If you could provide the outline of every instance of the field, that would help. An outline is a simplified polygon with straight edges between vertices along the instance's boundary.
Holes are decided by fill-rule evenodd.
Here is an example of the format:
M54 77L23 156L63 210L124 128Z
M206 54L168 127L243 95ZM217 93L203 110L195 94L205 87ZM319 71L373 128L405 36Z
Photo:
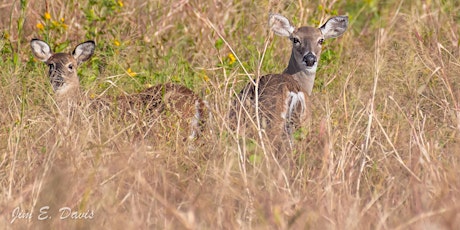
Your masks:
M0 225L10 229L367 229L459 229L460 223L460 3L454 0L356 1L314 0L310 1L252 1L182 0L178 1L102 0L0 1ZM267 21L269 12L283 14L295 25L319 26L331 16L347 14L350 19L349 28L342 37L325 41L312 97L312 118L308 129L301 129L295 135L295 149L289 156L294 163L287 166L277 161L264 138L251 139L231 130L227 114L236 93L253 77L282 72L287 65L291 50L290 41L269 31ZM209 102L211 116L202 137L192 143L183 143L178 126L171 125L152 130L155 135L139 136L139 122L121 122L115 113L103 117L81 108L65 127L58 120L58 112L47 76L48 67L33 57L29 43L32 38L40 38L50 43L55 52L71 52L78 43L91 39L97 43L95 56L79 68L81 87L88 98L106 97L138 92L157 83L172 82L187 86Z

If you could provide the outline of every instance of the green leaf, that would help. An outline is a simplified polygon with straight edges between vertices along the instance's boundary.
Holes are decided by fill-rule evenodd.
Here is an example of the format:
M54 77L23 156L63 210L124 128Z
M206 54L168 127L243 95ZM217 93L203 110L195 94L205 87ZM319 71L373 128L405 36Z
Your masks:
M220 38L218 38L215 43L214 45L216 49L220 50L222 47L224 43L224 41Z

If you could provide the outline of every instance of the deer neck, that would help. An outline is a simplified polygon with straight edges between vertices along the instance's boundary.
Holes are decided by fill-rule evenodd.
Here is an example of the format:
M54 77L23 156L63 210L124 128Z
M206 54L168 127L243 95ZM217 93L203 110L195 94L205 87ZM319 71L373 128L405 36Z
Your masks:
M80 88L78 83L76 84L71 84L65 83L63 87L61 89L57 90L55 95L56 97L56 101L61 110L65 111L70 109L71 108L76 106L79 102L81 97L80 92Z
M291 57L288 67L285 69L283 73L290 74L298 83L302 90L308 94L310 96L312 92L313 87L316 74L316 68L317 62L314 67L310 69L301 68L301 66L295 61L293 57Z

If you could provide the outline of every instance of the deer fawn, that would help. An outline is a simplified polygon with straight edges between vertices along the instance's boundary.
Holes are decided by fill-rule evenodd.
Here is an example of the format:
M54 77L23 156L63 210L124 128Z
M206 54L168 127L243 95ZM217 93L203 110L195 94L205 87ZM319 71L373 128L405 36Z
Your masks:
M286 17L278 14L270 14L269 19L269 26L274 33L280 36L288 37L292 43L292 50L290 59L287 68L280 74L271 74L260 77L255 84L251 82L239 93L238 98L234 101L235 108L231 111L230 116L234 121L237 118L244 118L248 114L254 117L254 112L258 112L260 120L261 127L265 129L268 136L278 150L286 143L286 138L291 145L293 132L306 121L309 113L309 104L308 97L311 95L323 42L326 39L338 37L346 31L348 24L348 16L338 16L330 18L321 27L317 28L307 26L296 28L292 25Z
M205 111L206 109L204 101L202 100L188 88L175 84L168 83L161 84L148 88L140 93L117 97L116 109L121 110L121 114L140 119L141 112L144 118L153 120L157 118L145 117L148 116L158 116L165 113L177 115L181 120L181 125L188 124L189 128L189 138L195 138L201 131L206 115ZM60 110L65 113L69 111L80 103L80 86L79 79L77 75L77 67L84 62L90 59L94 53L95 45L95 41L87 41L77 45L71 54L65 53L53 53L49 45L44 41L37 39L32 39L30 43L34 56L45 63L49 66L48 76L55 95L55 100ZM108 100L101 99L93 104L111 107Z

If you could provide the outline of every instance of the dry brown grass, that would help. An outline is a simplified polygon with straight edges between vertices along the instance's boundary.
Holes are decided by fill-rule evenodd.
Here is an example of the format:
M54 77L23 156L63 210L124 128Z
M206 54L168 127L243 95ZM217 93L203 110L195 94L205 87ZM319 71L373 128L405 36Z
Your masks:
M460 224L460 147L459 142L460 120L459 4L453 1L395 1L356 3L329 1L290 2L214 1L148 1L126 0L119 11L99 21L88 22L83 12L89 1L48 1L48 10L55 21L64 16L67 30L51 29L41 32L36 27L47 8L42 1L30 1L22 11L19 2L0 1L0 31L4 35L0 43L1 56L0 73L0 224L8 229L138 229L456 229ZM281 72L287 63L290 46L289 42L269 35L266 23L268 12L278 12L288 16L298 25L323 21L329 16L330 10L350 14L350 28L342 38L325 43L329 53L323 56L312 98L313 116L311 128L298 135L294 152L290 157L296 164L285 167L262 148L261 141L244 139L228 128L227 112L234 95L251 77L272 72ZM70 40L67 52L73 44L93 38L98 45L95 58L81 68L82 84L88 95L115 94L142 90L148 84L164 81L174 81L189 86L209 102L213 114L206 132L195 144L184 144L173 124L158 128L159 138L138 138L138 123L120 122L113 116L106 116L80 109L65 127L56 122L56 110L43 64L33 61L28 41L45 33L55 47ZM67 207L80 213L93 212L93 218L80 220L60 219L58 208ZM17 219L12 223L12 215L16 207L32 214L32 220ZM39 209L47 206L51 219L38 221ZM228 54L232 52L239 60L232 64ZM102 2L92 6L101 15ZM136 77L129 77L128 68L138 73ZM17 25L24 18L24 26Z

